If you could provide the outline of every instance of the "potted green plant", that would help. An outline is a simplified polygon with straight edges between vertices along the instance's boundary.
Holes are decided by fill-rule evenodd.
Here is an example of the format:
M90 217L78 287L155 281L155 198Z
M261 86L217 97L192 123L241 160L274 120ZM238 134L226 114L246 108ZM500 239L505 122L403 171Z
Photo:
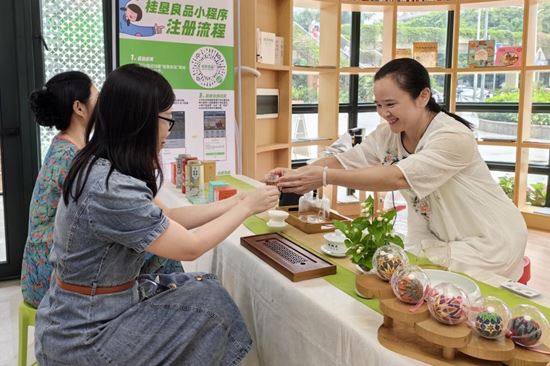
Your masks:
M504 177L499 177L499 184L503 190L510 199L513 199L514 183L514 177L510 177L502 176Z
M540 183L535 183L530 185L527 190L527 199L528 203L534 206L544 206L546 202L546 184L538 182Z
M398 213L394 208L381 213L375 213L374 206L374 199L370 195L362 204L361 216L354 219L350 222L338 221L334 222L335 227L341 231L346 237L345 244L347 248L346 254L351 257L351 261L359 266L362 270L367 271L372 267L372 258L377 248L392 243L397 245L403 248L404 245L401 237L394 233L393 229L394 219Z

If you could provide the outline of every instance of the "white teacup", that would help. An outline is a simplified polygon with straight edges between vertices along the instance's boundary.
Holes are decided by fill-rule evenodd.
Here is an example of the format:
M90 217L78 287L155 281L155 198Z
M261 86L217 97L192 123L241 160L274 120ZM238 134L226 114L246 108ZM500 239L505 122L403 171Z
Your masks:
M342 234L336 232L332 232L324 235L324 238L326 242L326 247L331 251L337 253L344 253L346 252L346 248L345 243L346 237Z
M267 226L270 232L279 232L285 230L288 225L286 222L282 221L276 221L270 220L267 222Z
M284 223L287 218L288 218L289 214L288 212L280 210L269 210L268 213L269 218L271 222L275 222Z

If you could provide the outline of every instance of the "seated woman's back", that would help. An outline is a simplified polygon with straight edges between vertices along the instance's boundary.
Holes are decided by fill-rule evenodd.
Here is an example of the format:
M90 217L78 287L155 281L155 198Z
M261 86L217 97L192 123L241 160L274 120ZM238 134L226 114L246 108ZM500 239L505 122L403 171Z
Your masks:
M45 127L56 128L59 132L53 139L44 160L35 184L29 209L28 237L26 242L22 265L21 284L24 300L36 308L48 290L52 269L48 259L52 245L54 221L65 178L72 162L78 150L84 146L85 134L97 96L97 91L88 76L80 72L71 71L58 74L48 81L45 86L34 91L30 97L30 105L38 124Z

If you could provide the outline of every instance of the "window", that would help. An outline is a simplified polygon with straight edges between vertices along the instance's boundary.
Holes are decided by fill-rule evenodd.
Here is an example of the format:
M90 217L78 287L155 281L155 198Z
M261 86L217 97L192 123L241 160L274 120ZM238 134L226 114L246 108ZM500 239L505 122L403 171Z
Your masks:
M46 81L58 73L71 70L81 71L88 74L98 89L104 83L106 70L105 57L105 46L103 16L103 1L91 0L41 0L42 23L43 27L42 34L49 50L44 50L44 57L45 77ZM41 158L45 156L52 139L58 131L53 128L40 127Z
M320 10L318 9L295 7L294 9L293 34L293 53L292 57L293 61L293 65L306 66L315 66L319 65L319 52L320 48L319 44L320 40L321 25L320 20Z
M449 63L447 51L448 46L447 43L448 34L450 30L448 19L448 10L433 10L435 11L413 12L398 12L397 19L397 48L412 48L414 42L422 42L426 41L433 42L437 42L438 46L437 53L437 67L446 67Z
M337 123L339 136L350 128L361 127L368 135L380 122L373 100L374 73L389 57L387 46L383 41L395 25L395 49L412 49L414 41L438 42L436 67L429 68L434 99L446 109L450 109L474 124L474 133L479 142L479 148L495 179L512 196L514 178L518 176L526 176L526 204L534 207L533 202L549 206L548 200L532 198L541 191L548 192L550 141L550 72L546 66L550 64L550 0L532 0L530 8L534 10L536 27L532 25L534 44L523 48L528 53L526 70L523 66L472 69L467 65L468 41L487 39L495 41L495 55L499 47L522 46L523 31L528 28L523 24L524 10L522 1L461 2L458 29L458 45L453 47L455 24L454 6L442 4L416 6L391 2L378 4L370 3L360 4L342 3L340 20L338 78L339 113ZM301 75L294 69L293 108L293 127L295 119L301 119L308 132L303 135L319 136L309 130L319 128L323 116L319 111L319 70ZM298 47L296 37L303 37L299 31L292 43L296 46L295 59L310 59L299 65L318 66L319 42L313 44L309 51L305 44L316 38L310 31L306 42ZM294 22L304 29L308 29L322 18L317 9L294 8ZM527 113L520 108L520 89L525 85L524 103L533 107ZM518 157L528 155L528 163L516 168ZM453 65L453 48L457 49L456 65ZM525 128L518 130L520 120ZM451 80L455 87L451 91Z
M483 7L473 3L471 7L463 6L460 14L459 37L459 59L458 66L462 68L467 67L468 40L474 40L489 39L494 40L496 49L503 46L513 46L522 44L523 28L523 6L499 6L499 4L493 7L488 7L486 2Z

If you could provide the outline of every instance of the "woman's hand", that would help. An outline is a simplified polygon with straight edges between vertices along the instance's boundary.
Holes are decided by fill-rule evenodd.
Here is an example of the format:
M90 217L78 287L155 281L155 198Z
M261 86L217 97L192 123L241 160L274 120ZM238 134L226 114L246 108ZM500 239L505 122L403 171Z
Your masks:
M293 170L288 168L277 167L277 168L270 170L266 175L266 179L269 177L282 177L293 172Z
M284 192L291 192L299 194L303 194L323 186L323 167L319 166L309 166L305 166L293 171L289 169L280 177L277 186Z
M274 207L278 204L279 198L280 193L277 186L261 186L253 191L247 192L246 196L241 200L242 204L246 206L249 210L250 214L254 214L259 213L265 211Z

